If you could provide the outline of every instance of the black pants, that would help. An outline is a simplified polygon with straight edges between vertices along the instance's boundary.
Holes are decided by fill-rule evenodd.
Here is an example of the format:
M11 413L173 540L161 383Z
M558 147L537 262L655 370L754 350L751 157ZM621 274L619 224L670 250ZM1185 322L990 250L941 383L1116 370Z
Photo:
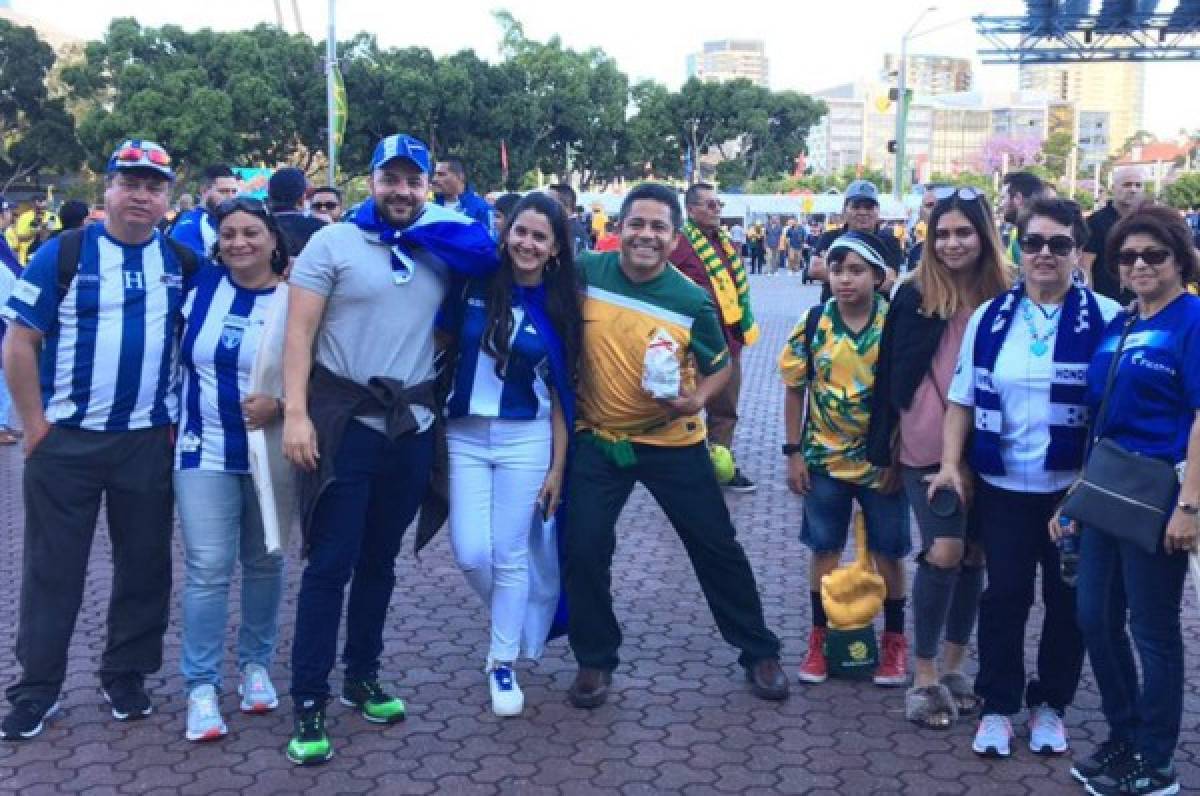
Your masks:
M108 635L98 674L104 686L125 675L144 676L161 668L164 634L167 628L171 585L172 479L171 433L167 427L127 432L94 432L54 426L26 462L24 473L25 533L16 656L23 670L18 682L6 689L10 703L25 698L51 702L59 696L65 675L69 645L83 597L87 567L102 496L106 502L113 561L113 575L107 622Z
M664 511L683 542L706 599L724 639L742 652L739 660L744 667L779 655L780 641L766 628L755 579L732 523L705 446L701 444L680 448L634 445L638 462L630 468L619 468L583 433L577 436L569 466L565 582L569 611L569 639L579 666L611 671L617 667L621 634L612 604L611 565L616 543L615 524L637 481L643 483Z
M1085 653L1083 639L1076 620L1075 589L1067 586L1061 578L1058 549L1048 535L1048 522L1064 493L1020 493L997 488L979 478L974 508L986 556L987 586L981 598L978 624L979 672L974 689L984 702L983 713L1010 715L1020 711L1023 694L1026 708L1044 703L1060 712L1072 702L1079 682ZM1037 568L1041 565L1044 617L1039 640L1036 677L1026 685L1024 662L1026 626L1034 597Z

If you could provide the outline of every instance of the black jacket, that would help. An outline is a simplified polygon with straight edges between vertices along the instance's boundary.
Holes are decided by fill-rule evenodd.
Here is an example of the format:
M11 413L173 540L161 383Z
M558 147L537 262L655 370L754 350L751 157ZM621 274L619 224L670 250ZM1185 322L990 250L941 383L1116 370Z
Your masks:
M899 422L899 412L910 407L917 388L928 373L947 324L947 320L924 314L921 309L922 296L914 281L906 281L899 287L890 305L881 338L867 439L867 458L873 465L884 467L892 465L892 439Z
M411 410L413 406L423 406L434 414L434 461L431 479L421 504L413 553L418 553L436 534L448 517L448 470L445 431L441 417L444 400L438 396L435 381L431 380L409 387L394 379L375 377L365 386L338 376L319 364L314 364L309 384L308 411L317 435L320 456L317 469L312 472L298 471L297 500L302 520L303 552L307 556L311 539L311 523L320 496L335 479L334 465L347 424L356 416L376 416L385 419L386 436L393 441L402 435L417 432L418 424Z

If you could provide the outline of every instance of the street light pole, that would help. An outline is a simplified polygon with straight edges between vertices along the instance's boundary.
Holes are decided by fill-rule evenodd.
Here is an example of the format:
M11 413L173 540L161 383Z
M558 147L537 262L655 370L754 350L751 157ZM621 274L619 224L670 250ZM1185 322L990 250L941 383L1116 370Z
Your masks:
M913 32L928 13L938 10L936 6L930 6L923 10L902 37L897 74L897 96L895 134L896 148L896 155L893 185L893 196L898 199L903 195L903 183L907 168L905 146L908 104L907 91L907 52L908 42Z
M336 126L335 71L337 63L336 16L336 0L329 0L328 7L328 25L325 68L327 84L328 171L328 186L336 186Z

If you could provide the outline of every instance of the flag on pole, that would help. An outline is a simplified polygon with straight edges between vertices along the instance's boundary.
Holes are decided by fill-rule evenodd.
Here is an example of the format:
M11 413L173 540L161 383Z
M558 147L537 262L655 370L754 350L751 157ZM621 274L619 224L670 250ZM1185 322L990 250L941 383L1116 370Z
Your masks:
M506 141L502 138L500 145L500 162L503 180L507 182L509 171L508 155L506 145Z
M348 115L348 101L344 83L339 67L335 64L332 68L334 104L334 115L333 122L335 151L340 150L344 140Z

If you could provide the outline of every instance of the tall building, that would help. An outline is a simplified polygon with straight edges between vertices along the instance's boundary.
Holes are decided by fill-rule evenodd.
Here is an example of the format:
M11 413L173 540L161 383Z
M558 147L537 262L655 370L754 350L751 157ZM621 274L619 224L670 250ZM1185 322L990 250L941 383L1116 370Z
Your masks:
M936 95L968 91L972 89L973 81L972 65L970 59L931 55L906 55L906 86L917 94L928 95ZM884 69L885 83L898 71L899 55L889 53L884 56Z
M1130 137L1143 128L1144 107L1145 64L1132 62L1021 65L1019 72L1020 89L1044 92L1050 99L1073 104L1080 115L1087 113L1106 113L1108 118L1107 135L1108 153L1116 153Z
M860 166L892 172L895 155L888 152L888 142L894 138L896 104L888 99L889 88L886 84L853 83L835 87L813 94L827 105L828 113L811 128L807 141L808 161L816 174L835 174L847 167ZM909 106L906 145L907 160L918 174L927 169L933 131L932 107L925 98L917 96Z
M766 56L764 43L760 40L721 40L704 43L702 51L687 56L687 76L711 82L721 82L738 78L745 78L764 88L768 87L768 60Z

